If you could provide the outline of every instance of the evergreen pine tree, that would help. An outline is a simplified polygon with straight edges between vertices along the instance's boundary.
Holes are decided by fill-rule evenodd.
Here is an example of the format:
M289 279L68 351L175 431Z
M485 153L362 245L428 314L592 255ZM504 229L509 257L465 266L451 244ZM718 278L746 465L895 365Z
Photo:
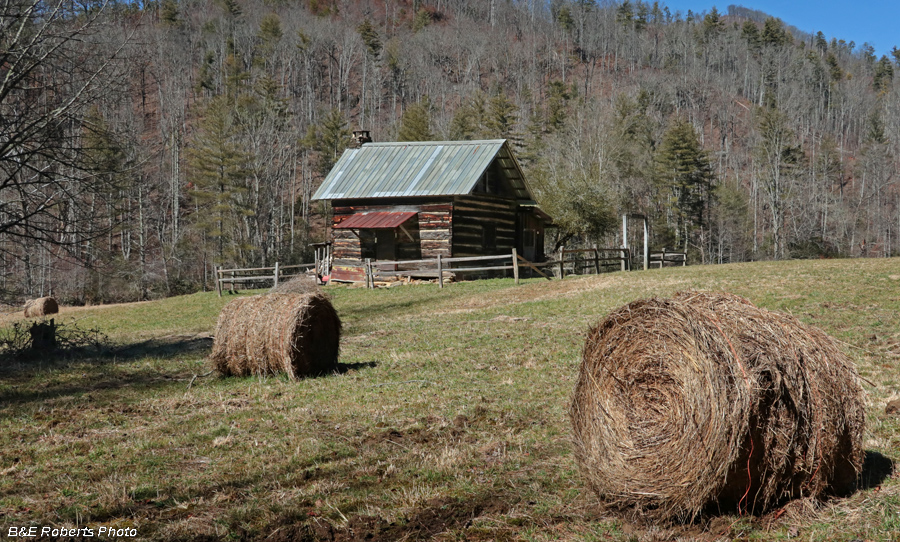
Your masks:
M520 138L514 131L514 127L518 120L517 112L519 108L502 92L498 92L489 102L488 114L485 120L484 124L488 137L508 139L518 142Z
M357 28L357 31L366 46L367 52L373 59L378 57L383 47L381 40L374 26L367 17Z
M341 154L351 143L351 133L347 126L347 122L340 110L335 108L329 111L318 125L309 127L306 135L301 142L302 146L316 152L318 156L316 168L321 176L326 176L337 161Z
M260 66L265 66L267 61L274 55L278 42L283 38L283 32L280 19L275 13L270 13L262 18L257 36L259 40L259 47L254 59L254 64Z
M457 109L451 122L450 129L449 138L456 141L461 140L470 140L485 136L483 126L486 114L486 97L481 91L477 91L469 101L460 105Z
M431 117L430 112L431 108L430 99L425 95L421 101L408 107L404 112L401 118L401 123L397 138L398 141L429 141L435 139L430 127L431 121Z
M894 74L893 67L890 61L885 54L875 65L874 69L873 86L874 90L879 93L886 93L891 89Z
M214 253L214 261L220 264L237 261L237 256L250 247L240 241L241 218L254 214L245 199L247 191L245 183L251 158L236 142L236 131L230 107L224 99L217 97L210 102L202 119L199 133L188 150L188 181L192 187L198 209L195 223Z
M676 240L683 250L687 250L692 231L705 225L704 213L710 196L714 178L708 155L703 148L693 127L685 120L679 118L674 120L664 135L656 157L657 169L657 182L663 193L663 201L671 224L674 228Z
M181 24L179 11L177 2L174 0L163 0L160 7L160 21L167 26L176 27Z
M567 115L566 107L571 96L569 90L562 81L554 80L549 83L548 88L547 109L548 107L547 118L547 129L553 131L560 129L565 122Z

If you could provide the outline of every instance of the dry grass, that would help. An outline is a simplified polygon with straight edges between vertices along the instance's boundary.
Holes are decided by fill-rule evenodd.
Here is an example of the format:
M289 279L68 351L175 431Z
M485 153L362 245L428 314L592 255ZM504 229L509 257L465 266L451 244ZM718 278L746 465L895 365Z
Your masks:
M671 299L638 300L616 310L589 332L570 414L575 432L576 458L591 486L609 506L635 517L694 519L703 510L761 513L789 498L852 492L862 465L863 393L856 370L834 341L819 330L781 313L766 311L735 295L682 292Z
M884 407L900 388L900 284L896 260L781 262L677 268L554 281L528 280L518 287L508 279L374 290L326 288L344 323L339 371L326 377L293 381L286 376L204 377L218 313L232 297L206 293L132 305L80 308L72 313L81 326L101 328L119 346L103 357L48 360L0 365L0 472L12 471L0 477L0 533L15 525L134 525L141 540L352 540L589 541L712 540L895 541L900 528L900 476L883 467L900 457L900 417L884 414ZM734 292L767 309L788 312L838 338L867 381L865 450L882 468L864 471L869 482L848 498L795 502L760 517L727 513L682 526L636 525L603 511L577 471L567 413L588 328L625 303L691 288Z

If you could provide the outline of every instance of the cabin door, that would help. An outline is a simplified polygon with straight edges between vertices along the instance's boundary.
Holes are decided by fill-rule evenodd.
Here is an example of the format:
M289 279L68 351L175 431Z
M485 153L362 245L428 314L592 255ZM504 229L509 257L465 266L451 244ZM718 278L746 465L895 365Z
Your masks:
M521 253L522 257L531 262L535 261L537 250L537 237L536 233L537 227L536 221L532 215L522 214L520 216L521 238Z
M536 246L535 243L535 234L533 230L525 230L523 233L523 258L531 262L535 261Z
M376 235L375 258L376 260L387 261L396 260L396 229L375 229Z

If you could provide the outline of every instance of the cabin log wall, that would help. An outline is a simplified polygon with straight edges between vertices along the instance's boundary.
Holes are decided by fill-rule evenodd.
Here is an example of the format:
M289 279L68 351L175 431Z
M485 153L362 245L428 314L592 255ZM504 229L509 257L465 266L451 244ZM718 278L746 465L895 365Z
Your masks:
M505 198L482 195L476 196L462 196L455 198L453 211L452 252L454 257L507 254L516 246L516 206L514 202ZM493 246L484 246L484 229L486 225L495 227L495 242Z

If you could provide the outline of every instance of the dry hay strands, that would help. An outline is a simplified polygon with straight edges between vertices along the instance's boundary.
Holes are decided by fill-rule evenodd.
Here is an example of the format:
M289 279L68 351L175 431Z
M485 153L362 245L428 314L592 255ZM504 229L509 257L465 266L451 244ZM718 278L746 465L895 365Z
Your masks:
M219 316L210 360L214 369L224 375L241 376L286 373L292 380L303 376L328 373L337 369L341 322L328 297L320 293L306 294L269 294L236 299L226 305Z
M288 294L312 294L320 291L320 287L316 283L316 279L314 275L305 275L296 276L286 281L281 282L279 285L271 289L269 293Z
M51 297L43 297L36 299L27 301L24 306L24 317L38 317L58 313L59 309L57 301Z
M758 514L789 498L852 492L863 461L864 396L855 367L828 335L787 315L758 308L745 299L728 294L686 292L669 299L638 300L613 312L589 332L570 411L577 462L591 487L608 507L633 518L690 520L702 513L732 512Z

